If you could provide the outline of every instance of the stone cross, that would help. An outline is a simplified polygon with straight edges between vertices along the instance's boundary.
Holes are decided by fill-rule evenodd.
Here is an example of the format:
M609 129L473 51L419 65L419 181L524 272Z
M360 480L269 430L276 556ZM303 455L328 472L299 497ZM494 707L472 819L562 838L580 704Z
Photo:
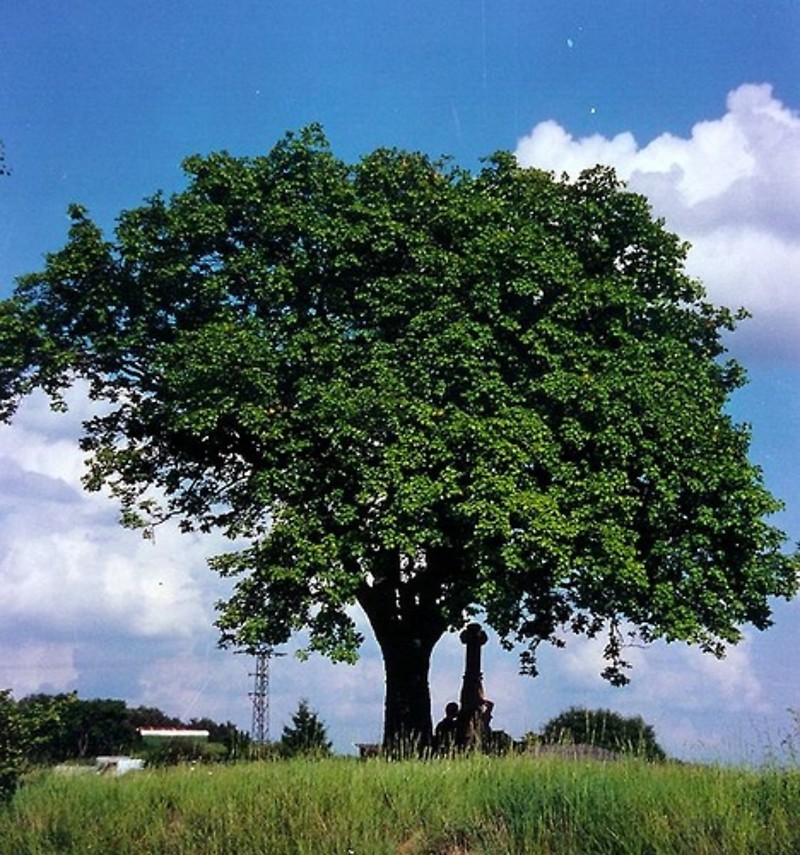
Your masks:
M471 623L460 633L460 639L466 648L466 661L460 700L461 707L460 718L459 741L462 746L472 746L480 732L480 716L484 699L481 666L481 648L489 639L479 623Z

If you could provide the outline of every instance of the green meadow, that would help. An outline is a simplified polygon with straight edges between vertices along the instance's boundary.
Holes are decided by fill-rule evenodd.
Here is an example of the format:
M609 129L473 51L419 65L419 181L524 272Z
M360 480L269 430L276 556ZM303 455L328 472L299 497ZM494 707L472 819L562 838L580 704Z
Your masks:
M3 853L197 853L227 855L242 853L331 853L375 855L382 853L615 853L800 853L800 769L753 769L623 760L612 762L555 757L520 755L504 757L477 756L435 761L360 761L353 758L305 759L154 769L114 778L90 774L70 776L36 772L0 813L0 847Z

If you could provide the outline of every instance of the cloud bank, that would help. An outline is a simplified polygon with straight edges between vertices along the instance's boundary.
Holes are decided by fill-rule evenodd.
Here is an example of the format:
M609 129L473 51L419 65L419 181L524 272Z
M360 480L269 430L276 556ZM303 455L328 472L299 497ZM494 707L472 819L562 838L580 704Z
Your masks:
M800 361L800 169L800 116L775 98L771 85L745 84L728 94L726 112L719 118L695 124L688 139L665 133L642 147L628 131L609 139L599 135L575 138L554 120L542 122L518 142L515 153L521 164L574 175L598 163L613 166L631 189L648 196L656 215L664 218L669 228L692 243L686 269L704 282L712 301L736 309L742 306L753 314L732 338L732 350L747 361Z
M71 412L65 417L52 414L44 397L36 394L24 402L13 425L0 427L0 580L4 588L0 616L0 686L12 686L17 696L36 691L78 691L83 697L115 695L137 702L166 706L175 714L184 714L203 685L213 678L207 664L212 659L222 683L226 681L215 646L213 603L226 592L220 579L206 568L206 555L214 548L207 538L182 536L176 529L158 530L155 543L119 526L116 507L105 495L85 493L79 481L85 467L77 443L81 419L89 413L81 388L70 391ZM159 681L160 692L153 691L153 674L163 672L165 661L171 678ZM243 699L247 688L242 682L236 691Z

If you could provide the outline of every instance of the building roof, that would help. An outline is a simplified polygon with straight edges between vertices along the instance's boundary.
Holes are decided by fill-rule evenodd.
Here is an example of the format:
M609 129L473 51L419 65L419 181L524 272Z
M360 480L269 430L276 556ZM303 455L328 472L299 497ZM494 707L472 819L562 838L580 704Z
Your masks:
M139 728L138 730L142 737L184 738L208 738L210 734L207 729L166 728Z

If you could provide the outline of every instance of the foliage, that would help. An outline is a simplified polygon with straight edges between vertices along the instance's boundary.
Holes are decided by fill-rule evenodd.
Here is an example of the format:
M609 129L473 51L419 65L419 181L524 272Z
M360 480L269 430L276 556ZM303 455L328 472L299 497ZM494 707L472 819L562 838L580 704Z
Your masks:
M216 742L202 742L179 738L166 740L161 744L138 749L137 753L145 758L148 765L166 766L184 763L201 762L205 763L214 762L221 762L229 759L228 748L223 744Z
M149 727L200 729L209 730L209 746L198 753L217 760L222 753L228 759L234 759L242 754L250 739L231 722L219 723L207 718L193 718L187 723L156 708L142 706L129 709L124 701L113 699L79 699L76 693L50 695L41 693L27 696L15 703L9 696L4 703L20 722L25 738L16 745L26 763L49 764L104 755L143 753L138 728ZM180 754L180 751L163 750L162 755Z
M589 710L584 708L572 707L550 720L543 728L542 738L545 743L554 744L566 743L588 745L604 748L616 752L631 753L649 760L666 760L666 754L656 741L654 728L646 724L641 717L626 717L607 709Z
M50 726L44 729L31 759L36 762L57 762L69 759L79 759L101 755L119 754L128 751L138 738L136 730L129 720L125 701L110 699L81 700L73 693L53 696L42 694L30 695L20 700L19 705L24 713L38 715L44 710L57 709L59 713Z
M51 699L50 703L44 703L27 707L20 702L15 702L10 690L0 690L0 802L9 801L16 791L21 774L28 765L38 759L48 739L48 734L59 729L66 705L58 699Z
M0 811L0 837L7 852L172 852L220 855L234 852L417 853L620 853L753 853L773 855L800 851L800 773L796 770L749 770L637 762L595 763L515 756L502 759L474 756L437 762L360 762L350 757L319 761L300 758L281 763L236 764L193 771L186 768L158 770L114 780L95 776L39 779L19 793L11 811Z
M177 717L168 715L158 708L152 707L140 706L128 710L127 718L131 725L136 729L143 728L179 728L185 726L181 720Z
M0 690L0 804L11 799L17 788L25 757L25 748L27 740L27 734L24 722L9 690Z
M292 715L292 724L284 726L279 746L280 753L286 757L305 755L325 756L331 753L332 743L328 740L326 727L319 717L309 706L307 701L303 699L299 703L297 711Z
M508 647L520 645L523 669L535 674L535 651L543 640L561 646L569 632L607 637L605 678L624 683L628 641L683 640L717 655L741 637L740 625L770 626L770 597L796 593L798 558L782 554L784 535L765 520L780 507L748 459L749 431L731 420L725 405L745 379L741 367L724 359L722 336L740 317L707 302L701 285L683 272L686 246L652 217L645 198L626 191L610 169L598 167L572 181L518 166L510 154L495 154L476 175L416 153L380 149L350 166L334 156L318 126L288 135L264 157L236 158L224 153L187 158L188 188L169 199L160 194L119 217L113 241L75 204L68 243L0 305L0 415L10 418L21 396L41 387L63 408L62 389L82 378L102 408L86 425L82 446L90 454L89 489L109 487L121 502L124 522L146 530L170 518L188 530L219 530L242 546L212 563L236 584L218 619L223 641L247 648L284 643L296 630L307 629L310 649L351 662L361 640L349 607L361 604L383 650L387 679L386 730L430 735L429 660L436 641L479 609Z
M232 722L228 721L223 723L214 721L208 718L191 718L185 727L192 729L203 729L209 731L209 744L224 746L226 753L226 758L231 760L246 756L250 743L250 735L242 731Z

